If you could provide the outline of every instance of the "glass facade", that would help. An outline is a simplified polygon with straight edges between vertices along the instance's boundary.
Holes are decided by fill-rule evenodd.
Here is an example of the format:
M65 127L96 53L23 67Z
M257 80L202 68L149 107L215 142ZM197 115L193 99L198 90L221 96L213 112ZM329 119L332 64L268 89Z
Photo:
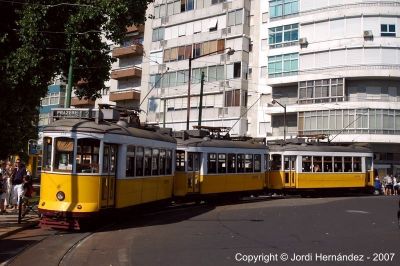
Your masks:
M292 75L296 75L298 70L298 67L299 57L298 53L290 53L292 54L288 54L272 56L268 57L268 77L271 78Z
M299 1L297 0L271 0L273 1L269 1L270 14L270 18L274 18L283 17L294 14L297 14L299 11Z
M295 45L297 43L298 39L298 24L290 24L292 25L287 25L276 27L270 28L269 31L269 40L270 48L277 48L279 47Z
M343 134L357 134L361 133L368 134L400 134L400 110L376 109L346 109L342 110L325 110L305 112L299 112L298 121L298 128L299 134L306 134L304 135L325 133L326 134L338 133L343 130Z

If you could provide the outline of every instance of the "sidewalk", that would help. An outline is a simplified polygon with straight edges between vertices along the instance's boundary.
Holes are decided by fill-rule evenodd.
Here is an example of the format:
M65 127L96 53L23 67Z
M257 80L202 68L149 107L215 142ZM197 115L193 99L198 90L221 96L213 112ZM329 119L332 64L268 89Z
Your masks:
M32 212L27 213L26 216L21 219L21 223L19 225L18 223L18 212L15 212L7 210L7 213L0 215L0 240L25 229L28 228L36 226L39 222L39 218L37 214Z

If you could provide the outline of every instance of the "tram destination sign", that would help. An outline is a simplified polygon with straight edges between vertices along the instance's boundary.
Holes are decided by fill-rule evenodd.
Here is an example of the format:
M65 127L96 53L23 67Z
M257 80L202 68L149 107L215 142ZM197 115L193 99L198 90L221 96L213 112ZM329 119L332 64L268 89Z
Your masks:
M58 119L64 118L68 118L73 119L73 118L78 119L90 119L95 117L95 110L87 109L80 109L76 108L72 109L64 108L55 108L53 109L52 110L52 117Z

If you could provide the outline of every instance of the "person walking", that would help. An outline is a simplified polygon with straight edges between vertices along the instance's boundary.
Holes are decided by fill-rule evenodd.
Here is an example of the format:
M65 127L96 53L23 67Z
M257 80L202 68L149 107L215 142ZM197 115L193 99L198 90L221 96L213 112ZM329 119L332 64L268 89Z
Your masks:
M393 185L393 181L391 176L387 174L384 178L385 188L385 195L392 195Z
M23 183L23 178L26 174L26 169L24 165L22 163L20 159L17 159L16 162L12 177L12 203L15 209L18 209L20 199L23 195L24 194Z
M6 190L5 192L6 186L5 187L6 177L6 164L4 161L0 161L0 214L2 214L6 212L5 208L6 206L5 207Z

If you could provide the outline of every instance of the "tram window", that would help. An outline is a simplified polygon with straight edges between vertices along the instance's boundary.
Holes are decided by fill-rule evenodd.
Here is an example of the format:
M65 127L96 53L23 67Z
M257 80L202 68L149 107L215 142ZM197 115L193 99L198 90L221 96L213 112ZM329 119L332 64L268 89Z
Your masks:
M243 173L245 170L245 155L243 154L238 154L237 157L237 172L239 173Z
M268 159L268 155L266 154L264 154L264 169L267 170L268 170L269 166L268 164L269 160Z
M245 157L245 172L253 172L253 155L251 154L246 154Z
M226 173L226 154L218 154L218 173Z
M360 172L362 171L361 166L361 157L353 157L353 171L356 172Z
M166 173L167 175L171 175L172 173L172 152L171 150L167 150L166 153Z
M228 163L227 167L228 173L236 173L236 154L228 154Z
M217 155L214 153L209 153L208 156L207 164L208 172L209 173L217 173Z
M117 149L116 151L117 147L112 145L110 147L110 173L113 173L114 174L116 170L116 165Z
M366 164L366 169L367 171L371 171L372 169L372 164L373 160L372 157L367 157L365 158Z
M74 140L69 138L57 138L55 142L56 143L54 169L56 171L68 172L72 172L73 154Z
M324 162L323 161L324 166L323 171L326 172L332 172L332 157L328 156L325 156L324 158L323 156Z
M104 146L103 157L103 173L109 173L109 155L110 153L109 148L111 147L107 146Z
M314 156L313 159L313 172L322 172L322 157L320 156Z
M166 164L166 151L164 150L160 150L160 168L159 166L160 171L160 175L165 175L166 167L165 162Z
M284 156L284 170L291 170L290 167L290 159L289 161L290 157L288 156Z
M344 157L344 172L352 172L352 157Z
M281 170L281 162L282 156L279 154L274 154L272 155L271 156L271 170L279 170L277 171Z
M343 158L341 157L334 157L334 172L343 172Z
M151 148L145 148L144 151L144 175L146 176L150 176L151 174L151 166L152 168L151 157L152 153L151 152Z
M143 147L137 147L136 154L136 176L143 176L143 164L144 152Z
M77 173L99 173L99 153L100 141L95 139L90 139L86 138L84 139L78 139L77 144L76 170Z
M194 157L193 159L194 155L193 153L188 153L187 158L188 156L187 165L187 169L188 173L189 171L193 171Z
M135 146L131 145L128 145L127 148L126 166L126 177L132 177L134 176L135 166Z
M312 156L302 156L302 172L311 172L312 170L312 166L311 168L312 162Z
M176 170L179 171L185 171L185 151L177 150L176 153Z
M261 172L261 155L259 154L255 154L254 157L254 172Z
M50 171L51 169L51 165L52 147L52 138L46 137L43 140L43 149L42 170L46 171Z
M152 175L159 175L159 149L153 149L152 152Z

